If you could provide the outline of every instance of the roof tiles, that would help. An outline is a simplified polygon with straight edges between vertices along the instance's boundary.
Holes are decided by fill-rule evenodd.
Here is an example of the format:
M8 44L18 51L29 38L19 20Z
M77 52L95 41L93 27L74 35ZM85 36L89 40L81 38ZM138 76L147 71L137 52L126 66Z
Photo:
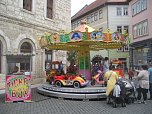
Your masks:
M73 16L72 16L71 20L73 20L89 12L90 11L91 11L96 8L97 8L102 5L109 3L124 3L128 1L126 0L97 0L93 2L89 5L86 5L79 11Z

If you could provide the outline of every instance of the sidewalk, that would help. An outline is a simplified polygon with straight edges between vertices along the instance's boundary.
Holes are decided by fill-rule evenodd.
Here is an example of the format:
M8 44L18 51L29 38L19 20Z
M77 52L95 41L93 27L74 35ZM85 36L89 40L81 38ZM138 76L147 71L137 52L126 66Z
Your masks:
M36 85L31 85L31 88L35 88L43 84L34 84ZM4 89L0 89L0 94L4 94L5 92L5 87Z

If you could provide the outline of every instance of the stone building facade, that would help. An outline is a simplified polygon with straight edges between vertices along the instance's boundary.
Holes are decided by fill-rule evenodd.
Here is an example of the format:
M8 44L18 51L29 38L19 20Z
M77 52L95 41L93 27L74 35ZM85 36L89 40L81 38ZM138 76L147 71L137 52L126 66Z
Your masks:
M46 32L50 33L59 32L62 30L68 31L68 33L71 29L71 0L0 0L0 56L0 74L4 74L3 79L5 78L4 76L10 72L10 67L12 67L12 63L7 62L18 56L21 57L31 56L30 65L28 64L30 63L26 64L32 67L30 67L32 78L32 82L33 84L41 82L44 80L43 72L45 69L45 50L42 50L38 44L38 38L40 37ZM20 68L26 66L19 63L14 65L19 66L20 70L22 69ZM53 56L52 60L56 60L56 56ZM24 69L25 68L22 68L23 71ZM29 68L25 69L29 70Z

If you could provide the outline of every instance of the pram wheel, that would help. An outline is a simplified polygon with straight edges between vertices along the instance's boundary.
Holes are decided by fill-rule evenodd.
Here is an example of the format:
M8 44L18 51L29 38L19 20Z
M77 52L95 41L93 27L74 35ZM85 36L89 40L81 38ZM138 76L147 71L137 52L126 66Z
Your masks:
M128 100L128 104L129 104L133 103L133 99L129 98Z
M117 108L117 105L114 101L113 104L113 108Z
M107 104L111 104L111 98L109 97L107 97Z
M122 107L126 107L126 103L122 103Z

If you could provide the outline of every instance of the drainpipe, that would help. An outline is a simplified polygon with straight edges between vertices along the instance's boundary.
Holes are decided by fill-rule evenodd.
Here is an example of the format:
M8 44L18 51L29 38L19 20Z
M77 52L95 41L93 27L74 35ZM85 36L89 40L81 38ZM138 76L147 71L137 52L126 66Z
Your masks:
M109 9L108 11L108 5L106 5L107 2L107 0L106 1L104 5L105 6L106 6L107 10L107 29L109 29L109 18L108 13ZM110 58L109 49L107 49L107 53L109 60Z
M108 5L106 6L107 8L107 30L109 27L109 18L108 13L109 9L108 11ZM105 5L107 2L107 0L106 1Z

